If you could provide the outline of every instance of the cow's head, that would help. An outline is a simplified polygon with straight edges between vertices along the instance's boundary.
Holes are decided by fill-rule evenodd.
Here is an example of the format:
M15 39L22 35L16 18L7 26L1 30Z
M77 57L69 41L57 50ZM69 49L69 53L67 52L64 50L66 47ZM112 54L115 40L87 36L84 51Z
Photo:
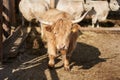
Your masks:
M60 49L67 49L69 45L70 40L69 42L71 36L69 36L73 33L77 32L79 27L80 26L75 23L81 22L84 18L92 9L88 10L86 13L85 12L83 16L77 19L66 18L66 16L63 16L58 18L54 21L46 21L40 18L39 17L39 22L42 24L48 25L43 29L47 32L44 32L44 33L47 37L45 38L49 38L48 39L53 41L53 43L57 44L56 45L57 48ZM69 15L68 13L62 12L58 15L64 14ZM56 41L54 42L54 39Z
M49 25L45 27L46 31L47 35L46 33L47 37L48 39L49 37L49 41L50 40L54 39L55 43L55 45L59 51L60 50L62 49L63 50L67 50L69 46L70 40L75 37L71 35L75 33L79 33L78 32L80 26L78 24L72 23L72 21L65 19L60 19L58 20L54 23L51 25Z
M109 2L110 8L112 11L116 11L119 10L120 7L117 0L110 0Z

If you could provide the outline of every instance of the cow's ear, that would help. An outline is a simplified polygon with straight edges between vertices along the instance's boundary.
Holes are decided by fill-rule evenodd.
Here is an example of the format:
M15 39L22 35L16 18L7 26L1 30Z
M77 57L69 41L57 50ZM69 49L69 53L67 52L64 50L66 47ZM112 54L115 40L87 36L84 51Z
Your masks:
M79 30L80 26L81 25L75 24L73 24L72 28L72 32L77 32Z
M52 27L49 25L45 27L46 31L51 32L52 31Z

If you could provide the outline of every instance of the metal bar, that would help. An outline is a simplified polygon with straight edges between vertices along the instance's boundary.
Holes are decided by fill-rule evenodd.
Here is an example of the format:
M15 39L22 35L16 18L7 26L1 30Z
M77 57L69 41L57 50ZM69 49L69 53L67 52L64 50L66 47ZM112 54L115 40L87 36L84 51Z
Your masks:
M2 63L3 53L2 49L3 51L2 44L2 22L3 24L2 16L2 12L3 4L3 0L0 0L0 63Z

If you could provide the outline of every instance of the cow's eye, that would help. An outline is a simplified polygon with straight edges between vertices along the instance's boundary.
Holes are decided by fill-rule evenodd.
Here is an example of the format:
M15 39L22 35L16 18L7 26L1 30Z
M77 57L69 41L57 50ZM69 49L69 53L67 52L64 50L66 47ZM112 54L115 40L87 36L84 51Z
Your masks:
M57 32L54 32L54 34L57 34Z

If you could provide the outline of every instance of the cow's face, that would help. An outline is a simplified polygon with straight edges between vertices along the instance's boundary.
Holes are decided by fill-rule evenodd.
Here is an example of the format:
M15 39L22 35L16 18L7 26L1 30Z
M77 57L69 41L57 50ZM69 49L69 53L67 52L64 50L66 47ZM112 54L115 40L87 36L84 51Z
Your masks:
M52 33L53 35L54 33L54 37L56 48L59 50L67 50L69 46L70 41L72 37L71 35L76 32L78 32L78 29L79 25L74 24L73 25L71 21L64 19L66 20L63 19L61 19L56 22L50 27L51 26L46 27L46 30Z
M84 7L87 12L89 10L94 6L90 4L92 3L87 2L89 3L85 3L84 6Z
M112 11L116 11L119 10L120 7L117 1L118 0L111 0L109 4L110 4L110 8Z

